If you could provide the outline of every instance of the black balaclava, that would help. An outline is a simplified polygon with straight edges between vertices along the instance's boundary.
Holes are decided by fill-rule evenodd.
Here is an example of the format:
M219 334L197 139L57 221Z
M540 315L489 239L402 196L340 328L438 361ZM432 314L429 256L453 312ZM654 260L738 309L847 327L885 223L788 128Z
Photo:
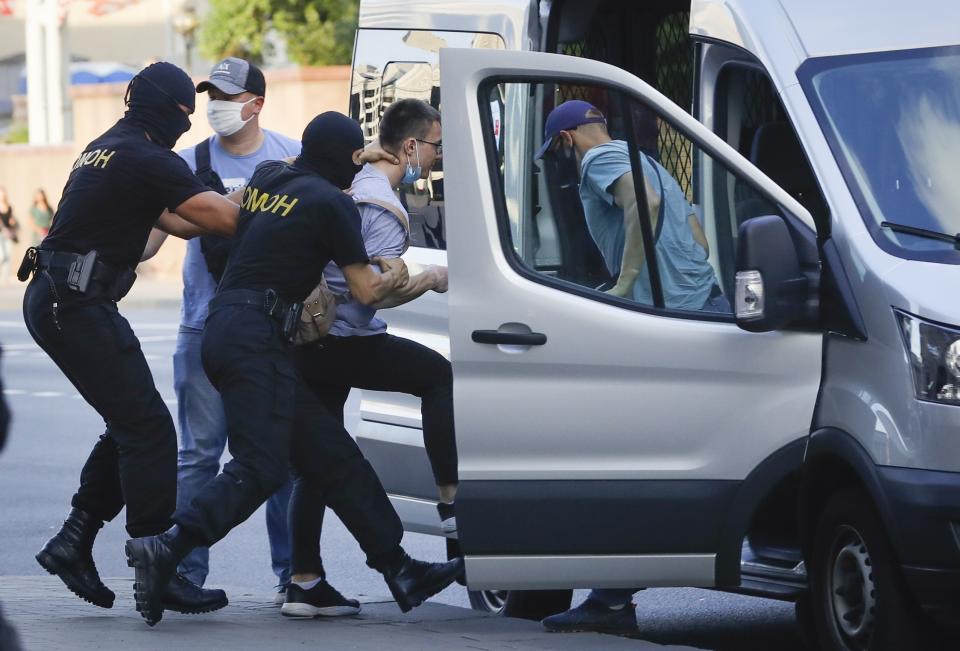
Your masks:
M364 147L364 140L361 128L357 122L338 112L330 111L316 116L305 128L302 137L302 151L294 163L320 175L340 189L350 188L354 177L360 171L361 166L354 164L352 157L353 152Z
M124 116L124 121L135 124L143 128L154 142L169 149L173 148L180 136L190 129L191 123L188 116L177 105L181 104L194 111L196 92L192 80L183 70L168 62L157 62L145 68L131 80L127 88L125 99L127 110Z

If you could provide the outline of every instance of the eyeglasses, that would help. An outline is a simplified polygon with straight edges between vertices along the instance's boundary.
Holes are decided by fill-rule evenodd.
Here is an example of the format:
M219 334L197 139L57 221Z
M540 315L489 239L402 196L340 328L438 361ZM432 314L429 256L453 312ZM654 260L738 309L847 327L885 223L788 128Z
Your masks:
M442 143L430 141L422 139L414 139L418 142L421 142L426 144L433 145L436 149L437 155L442 155Z

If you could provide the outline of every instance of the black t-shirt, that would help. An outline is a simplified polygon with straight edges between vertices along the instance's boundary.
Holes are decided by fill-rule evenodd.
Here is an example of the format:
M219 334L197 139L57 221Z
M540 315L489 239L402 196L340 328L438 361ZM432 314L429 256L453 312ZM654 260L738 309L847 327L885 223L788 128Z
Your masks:
M139 261L151 229L165 208L172 211L192 196L208 190L192 172L182 158L171 151L148 140L142 128L122 120L89 144L75 162L65 187L49 233L41 245L46 249L84 253L97 249L102 259L119 265L135 266Z
M257 167L243 194L238 225L228 263L219 287L218 292L234 289L275 290L283 300L303 301L319 282L325 267L332 259L339 267L368 261L360 229L361 220L353 200L319 175L281 161L266 161Z

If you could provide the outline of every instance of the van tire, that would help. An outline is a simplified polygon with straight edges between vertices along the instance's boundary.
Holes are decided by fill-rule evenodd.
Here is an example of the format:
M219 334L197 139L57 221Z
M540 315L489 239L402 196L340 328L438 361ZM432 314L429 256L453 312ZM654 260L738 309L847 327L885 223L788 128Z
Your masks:
M496 613L508 617L527 619L539 621L550 615L565 611L570 608L572 597L572 590L514 590L510 591L469 591L468 595L472 609ZM497 603L503 604L498 609L493 605Z
M919 620L911 603L894 554L872 503L860 491L847 489L838 493L828 500L816 526L810 575L812 616L820 646L825 651L898 651L921 648L919 637Z

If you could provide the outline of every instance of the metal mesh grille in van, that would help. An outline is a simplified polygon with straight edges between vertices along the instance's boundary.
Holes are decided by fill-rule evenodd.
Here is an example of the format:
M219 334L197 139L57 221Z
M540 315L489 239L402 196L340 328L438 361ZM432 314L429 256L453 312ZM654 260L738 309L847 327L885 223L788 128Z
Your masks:
M557 51L563 54L607 62L629 71L653 86L675 103L689 111L692 105L693 71L693 44L688 34L689 12L654 13L643 7L611 6L608 11L600 10L595 14L583 39L558 44ZM660 123L654 155L678 181L691 200L692 176L692 161L689 141L682 137L666 124ZM572 85L560 85L557 89L556 104L571 99L594 100L583 87Z

